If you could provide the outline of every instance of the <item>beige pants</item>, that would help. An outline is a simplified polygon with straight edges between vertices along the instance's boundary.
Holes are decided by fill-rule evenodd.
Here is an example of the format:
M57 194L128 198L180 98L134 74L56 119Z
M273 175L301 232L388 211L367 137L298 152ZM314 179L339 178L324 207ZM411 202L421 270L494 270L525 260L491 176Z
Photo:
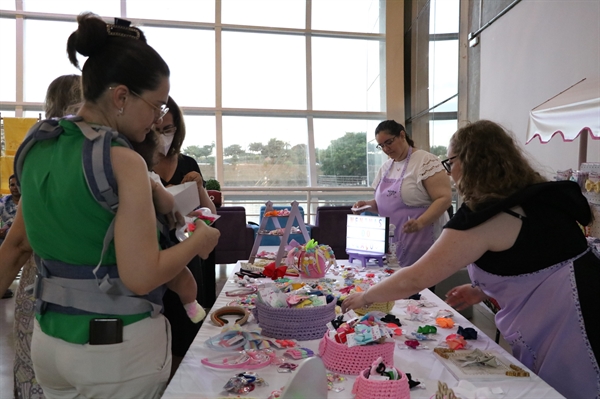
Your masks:
M108 345L86 345L73 344L47 335L40 330L39 322L35 321L32 343L32 358L37 379L47 399L114 398L160 398L166 386L171 367L171 339L170 326L166 318L161 315L155 318L147 318L123 328L123 343Z

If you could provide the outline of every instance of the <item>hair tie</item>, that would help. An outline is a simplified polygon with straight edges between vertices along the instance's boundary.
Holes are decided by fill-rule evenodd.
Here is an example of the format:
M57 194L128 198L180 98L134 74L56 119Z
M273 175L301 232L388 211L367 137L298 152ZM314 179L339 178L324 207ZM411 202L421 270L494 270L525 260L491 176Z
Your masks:
M247 310L240 306L226 306L214 311L211 315L211 320L215 325L219 326L223 326L229 322L220 318L225 315L238 315L243 316L236 320L235 324L242 325L246 323L248 319L250 314Z

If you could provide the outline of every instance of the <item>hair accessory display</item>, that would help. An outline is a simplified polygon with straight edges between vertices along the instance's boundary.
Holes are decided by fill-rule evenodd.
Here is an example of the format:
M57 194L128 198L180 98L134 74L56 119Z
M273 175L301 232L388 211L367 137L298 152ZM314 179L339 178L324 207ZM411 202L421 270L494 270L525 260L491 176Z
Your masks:
M306 348L300 348L296 349L287 349L283 356L287 356L292 358L296 360L302 359L314 356L314 352L310 349Z
M254 390L256 386L267 386L266 382L255 373L251 372L242 372L229 379L228 383L222 388L230 393L237 394L246 394Z
M466 348L466 342L464 338L460 335L456 334L451 334L446 337L446 342L449 348L454 350Z
M297 364L293 363L282 363L278 368L278 373L290 373L296 369L297 368Z
M504 373L508 376L519 377L529 377L530 375L531 374L520 367L513 364L509 364L511 365L509 366L511 370Z
M393 360L395 345L392 341L377 344L348 347L346 343L338 343L326 333L319 344L319 354L323 360L325 367L329 370L344 374L357 375L367 368L371 367L372 363L372 359L382 358L385 364L393 364Z
M230 297L237 296L244 296L256 293L257 291L257 287L245 287L243 288L237 289L225 292L226 296Z
M235 324L242 325L247 322L250 314L247 310L240 306L226 306L214 311L211 315L211 320L215 325L219 326L223 326L229 322L221 318L221 316L228 315L238 315L243 316L236 320Z
M213 337L207 339L206 343L208 347L214 350L221 351L228 351L237 350L244 347L247 343L247 339L244 334L241 330L230 330Z
M263 273L265 277L269 277L273 280L284 277L287 271L287 266L283 265L283 266L275 267L275 262L271 262L266 266L264 268L262 273Z
M457 334L462 336L464 339L469 340L476 340L477 338L477 331L474 329L470 327L464 328L460 326L458 328Z
M407 375L393 367L386 368L385 364L381 363L383 366L383 371L379 374L376 379L370 378L373 374L371 369L366 369L361 372L355 381L353 386L352 393L356 395L355 399L382 399L387 398L410 399L410 389ZM377 370L382 370L379 366Z
M335 257L332 248L326 245L320 245L313 238L304 245L299 245L289 250L286 260L287 266L294 268L298 271L301 277L306 278L318 278L323 277L329 268L336 263Z
M249 350L237 352L233 355L222 356L210 359L206 358L201 359L201 363L209 367L221 369L228 369L243 368L248 370L251 369L253 370L265 367L271 364L273 359L275 358L275 353L271 350L268 349L264 350Z
M413 349L417 349L416 348L421 345L420 344L418 340L415 339L405 340L405 345Z
M381 321L385 323L391 323L395 324L400 327L402 325L399 319L395 316L391 314L386 314L385 316L381 318Z
M437 328L434 326L428 325L424 325L426 326L419 326L417 330L417 333L428 334L436 334L437 332Z
M452 319L444 317L439 317L437 318L436 319L436 323L439 327L448 329L454 327L454 322Z

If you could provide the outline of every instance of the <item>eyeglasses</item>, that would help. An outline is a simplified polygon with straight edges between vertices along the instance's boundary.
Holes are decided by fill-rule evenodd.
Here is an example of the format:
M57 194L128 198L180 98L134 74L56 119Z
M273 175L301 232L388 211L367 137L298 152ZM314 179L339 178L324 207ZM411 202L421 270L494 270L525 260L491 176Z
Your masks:
M394 142L397 137L398 136L395 136L387 140L382 143L377 145L376 147L378 150L382 150L385 147L389 147Z
M452 164L450 161L456 158L458 156L455 156L451 157L442 161L442 164L445 169L448 173L451 173L451 168Z
M177 131L177 127L173 125L169 125L162 128L163 129L155 127L154 125L154 130L158 133L164 135L172 135Z
M169 109L166 104L163 104L159 107L153 104L147 100L142 97L134 91L130 90L131 93L143 101L151 107L156 111L158 112L158 116L155 121L155 123L159 124L163 122L163 117L168 113Z

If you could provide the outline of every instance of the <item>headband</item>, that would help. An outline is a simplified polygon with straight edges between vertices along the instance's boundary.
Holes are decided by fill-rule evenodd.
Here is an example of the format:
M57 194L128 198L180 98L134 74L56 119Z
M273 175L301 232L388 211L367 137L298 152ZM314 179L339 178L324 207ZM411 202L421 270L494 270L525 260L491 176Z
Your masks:
M246 323L250 315L250 314L247 310L240 306L226 306L214 311L211 315L211 320L215 325L219 326L223 326L229 322L220 318L225 315L238 315L243 316L236 320L235 324L242 325Z

